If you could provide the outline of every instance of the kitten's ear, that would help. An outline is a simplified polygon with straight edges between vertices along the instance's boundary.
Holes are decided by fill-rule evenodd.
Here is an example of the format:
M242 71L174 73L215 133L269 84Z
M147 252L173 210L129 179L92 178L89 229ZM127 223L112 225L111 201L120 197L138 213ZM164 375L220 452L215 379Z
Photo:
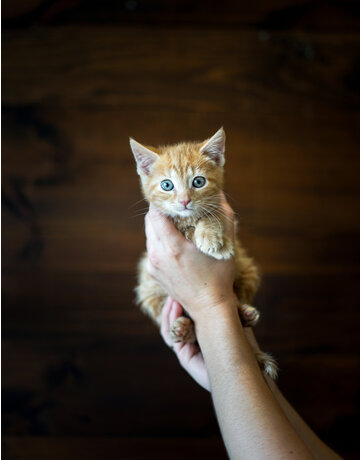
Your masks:
M147 148L130 137L130 145L134 156L137 163L137 170L139 175L142 173L148 175L151 173L152 167L155 162L158 158L158 154Z
M225 142L226 138L224 129L221 127L210 139L204 142L200 149L200 152L207 156L218 165L223 166L225 162L224 152L225 154Z

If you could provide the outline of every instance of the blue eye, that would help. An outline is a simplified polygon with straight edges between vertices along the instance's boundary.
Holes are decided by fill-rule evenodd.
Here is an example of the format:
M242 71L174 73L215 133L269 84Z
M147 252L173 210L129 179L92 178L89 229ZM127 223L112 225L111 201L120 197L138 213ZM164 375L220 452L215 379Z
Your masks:
M174 187L174 186L171 180L166 179L166 180L161 181L161 188L165 191L171 191Z
M193 186L197 188L200 188L204 186L206 182L206 180L205 178L201 176L198 176L194 178L193 182Z

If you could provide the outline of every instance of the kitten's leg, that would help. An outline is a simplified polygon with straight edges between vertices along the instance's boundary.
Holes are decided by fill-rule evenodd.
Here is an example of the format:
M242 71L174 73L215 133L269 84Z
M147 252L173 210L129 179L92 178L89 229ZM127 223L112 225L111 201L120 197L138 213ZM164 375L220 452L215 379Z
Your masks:
M235 255L235 271L236 269L234 285L234 291L239 300L239 310L241 319L244 326L252 326L256 325L260 318L260 314L257 309L250 305L252 302L260 281L258 270L252 259L247 256L245 251L241 246L238 240L235 240L235 246L236 250Z
M261 350L257 351L254 351L255 356L264 374L268 375L268 376L274 380L276 380L276 379L278 375L278 366L275 360L270 354L263 352Z
M263 373L269 376L274 380L277 378L278 371L278 367L276 362L274 358L269 354L264 352L260 349L252 332L251 329L244 328L244 332L247 338L248 342Z
M260 284L260 278L257 266L255 264L251 258L247 257L245 251L240 245L238 241L235 241L235 246L236 250L235 255L235 271L236 269L234 285L234 291L238 298L240 304L252 304L254 296Z
M199 221L195 229L194 236L194 242L199 250L217 259L226 259L231 258L234 254L234 245L230 237L224 234L224 228L222 227L216 222L215 223L209 219L204 219Z
M146 268L147 257L146 252L140 262L138 268L138 284L135 289L136 295L136 302L144 313L148 315L153 321L160 325L161 315L162 308L167 297L167 295L162 286L149 275Z
M136 292L136 299L142 310L156 322L160 327L161 321L161 314L167 295L159 283L152 278L148 273L146 268L147 258L146 252L139 263L138 280L138 284L135 290ZM171 327L171 337L174 342L187 342L192 343L196 341L194 326L192 319L182 316L175 320Z
M172 341L176 343L181 342L190 343L194 343L196 340L194 325L193 321L189 318L184 316L179 316L174 322L171 327L170 333Z

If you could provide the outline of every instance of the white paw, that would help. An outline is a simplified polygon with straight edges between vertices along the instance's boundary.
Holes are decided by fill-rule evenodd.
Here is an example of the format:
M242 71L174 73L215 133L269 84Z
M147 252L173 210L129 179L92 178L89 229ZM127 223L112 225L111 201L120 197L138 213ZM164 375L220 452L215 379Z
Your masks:
M195 235L195 243L199 250L217 259L226 259L231 258L234 254L234 246L232 241L229 237L210 234L204 231Z
M235 252L235 250L233 242L228 236L224 236L223 243L219 250L216 253L212 254L213 257L220 260L221 259L228 259L234 256Z
M203 231L195 233L195 243L199 250L207 254L211 255L216 252L221 248L222 244L222 240L215 235L209 232L206 231Z
M233 243L232 239L225 235L222 241L222 243L219 249L211 255L217 259L221 260L222 259L230 259L235 253L234 243Z

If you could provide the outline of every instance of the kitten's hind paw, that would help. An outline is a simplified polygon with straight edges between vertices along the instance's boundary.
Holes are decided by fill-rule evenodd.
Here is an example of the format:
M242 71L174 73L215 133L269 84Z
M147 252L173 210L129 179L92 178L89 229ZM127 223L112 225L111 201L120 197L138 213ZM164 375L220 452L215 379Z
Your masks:
M239 306L240 316L244 327L250 327L255 326L258 322L260 317L260 313L256 308L246 304L244 304Z
M170 333L172 341L176 343L179 342L190 343L194 343L196 340L195 332L194 328L194 324L191 319L187 317L181 316L175 320L171 327Z

